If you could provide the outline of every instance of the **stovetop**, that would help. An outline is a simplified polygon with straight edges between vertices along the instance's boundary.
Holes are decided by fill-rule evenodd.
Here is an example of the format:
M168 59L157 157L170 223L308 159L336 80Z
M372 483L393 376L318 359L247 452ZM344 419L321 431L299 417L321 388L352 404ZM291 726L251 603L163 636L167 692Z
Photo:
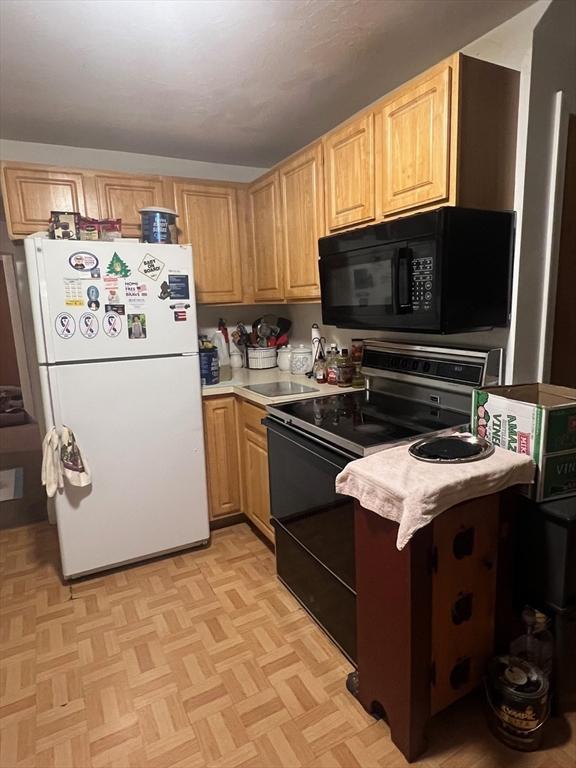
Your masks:
M451 427L459 427L468 421L467 414L450 411L409 399L374 391L363 390L357 392L337 394L297 401L281 405L268 407L269 414L277 419L301 429L360 456L364 456L382 449L388 443L395 443Z

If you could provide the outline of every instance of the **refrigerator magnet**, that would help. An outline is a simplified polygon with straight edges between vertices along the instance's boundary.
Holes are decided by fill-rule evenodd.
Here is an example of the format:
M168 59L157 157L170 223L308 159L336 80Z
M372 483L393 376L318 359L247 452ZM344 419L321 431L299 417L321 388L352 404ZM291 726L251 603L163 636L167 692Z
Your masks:
M97 317L91 312L85 312L80 316L79 324L80 332L85 338L90 339L94 338L98 334L99 328L99 323Z
M80 307L84 306L83 281L75 278L64 278L64 294L65 300L64 302L66 306L73 306Z
M174 320L177 322L186 321L187 319L187 314L186 310L176 310L178 311L174 311Z
M124 289L127 303L137 306L144 304L148 296L148 288L146 284L135 281L131 281L125 280Z
M168 278L170 294L170 298L181 300L190 298L189 289L189 279L188 275L182 274L169 274Z
M158 296L159 299L164 300L170 298L170 288L168 282L164 281L163 281L160 286L160 292Z
M169 305L171 310L177 310L188 309L192 306L188 303L182 302L179 302Z
M150 254L146 254L139 267L138 271L145 276L155 281L159 278L164 268L165 264L160 260Z
M123 277L125 278L131 276L131 270L127 263L122 260L116 252L114 252L113 256L107 267L107 271L106 274L117 277Z
M129 339L145 339L147 335L146 318L145 314L128 314L127 317Z
M63 312L58 314L55 320L55 328L56 332L61 338L66 339L70 338L74 335L76 328L76 324L73 316L67 312Z
M71 267L78 272L86 272L90 273L97 268L98 268L99 264L98 258L93 254L87 251L77 251L70 256L68 260Z
M103 324L103 329L106 335L112 338L117 337L121 333L122 327L122 321L120 316L115 311L109 311L104 315Z
M105 313L113 312L119 315L125 315L125 305L121 304L105 304Z

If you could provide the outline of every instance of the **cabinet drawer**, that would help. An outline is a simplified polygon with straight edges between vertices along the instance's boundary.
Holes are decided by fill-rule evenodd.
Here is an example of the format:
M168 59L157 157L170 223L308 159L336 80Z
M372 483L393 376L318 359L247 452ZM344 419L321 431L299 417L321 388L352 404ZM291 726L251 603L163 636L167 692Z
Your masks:
M266 430L261 422L266 414L265 409L251 404L245 401L242 401L242 417L244 426L252 430L261 436L266 437Z

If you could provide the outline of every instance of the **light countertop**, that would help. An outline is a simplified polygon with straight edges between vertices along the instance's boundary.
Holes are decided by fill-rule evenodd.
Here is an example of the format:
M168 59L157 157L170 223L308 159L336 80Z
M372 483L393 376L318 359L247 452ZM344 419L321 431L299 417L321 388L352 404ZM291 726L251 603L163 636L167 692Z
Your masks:
M295 375L287 371L282 371L277 368L258 370L242 368L232 370L233 379L226 381L222 381L218 384L205 386L202 387L202 398L234 394L264 407L268 405L330 395L358 390L351 387L343 388L327 384L318 384L311 379L304 375ZM267 397L247 389L247 385L271 383L271 382L290 381L313 389L316 391L299 394L292 394L276 397Z

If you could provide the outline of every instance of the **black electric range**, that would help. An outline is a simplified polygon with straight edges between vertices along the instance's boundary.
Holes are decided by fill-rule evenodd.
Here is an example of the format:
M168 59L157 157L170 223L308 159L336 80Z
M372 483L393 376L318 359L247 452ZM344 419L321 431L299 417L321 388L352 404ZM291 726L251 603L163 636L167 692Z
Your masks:
M285 424L320 438L357 456L365 456L383 449L384 444L411 441L424 434L453 427L460 427L468 421L468 414L440 408L432 403L423 403L410 399L376 391L363 390L331 395L297 401L267 408L270 416Z
M266 420L272 524L275 530L277 576L353 663L356 655L356 622L354 500L335 492L335 478L350 461L402 443L410 444L426 434L465 427L469 421L472 387L498 383L501 359L501 350L481 351L407 345L370 341L365 346L362 370L367 380L367 390L332 394L268 407Z

